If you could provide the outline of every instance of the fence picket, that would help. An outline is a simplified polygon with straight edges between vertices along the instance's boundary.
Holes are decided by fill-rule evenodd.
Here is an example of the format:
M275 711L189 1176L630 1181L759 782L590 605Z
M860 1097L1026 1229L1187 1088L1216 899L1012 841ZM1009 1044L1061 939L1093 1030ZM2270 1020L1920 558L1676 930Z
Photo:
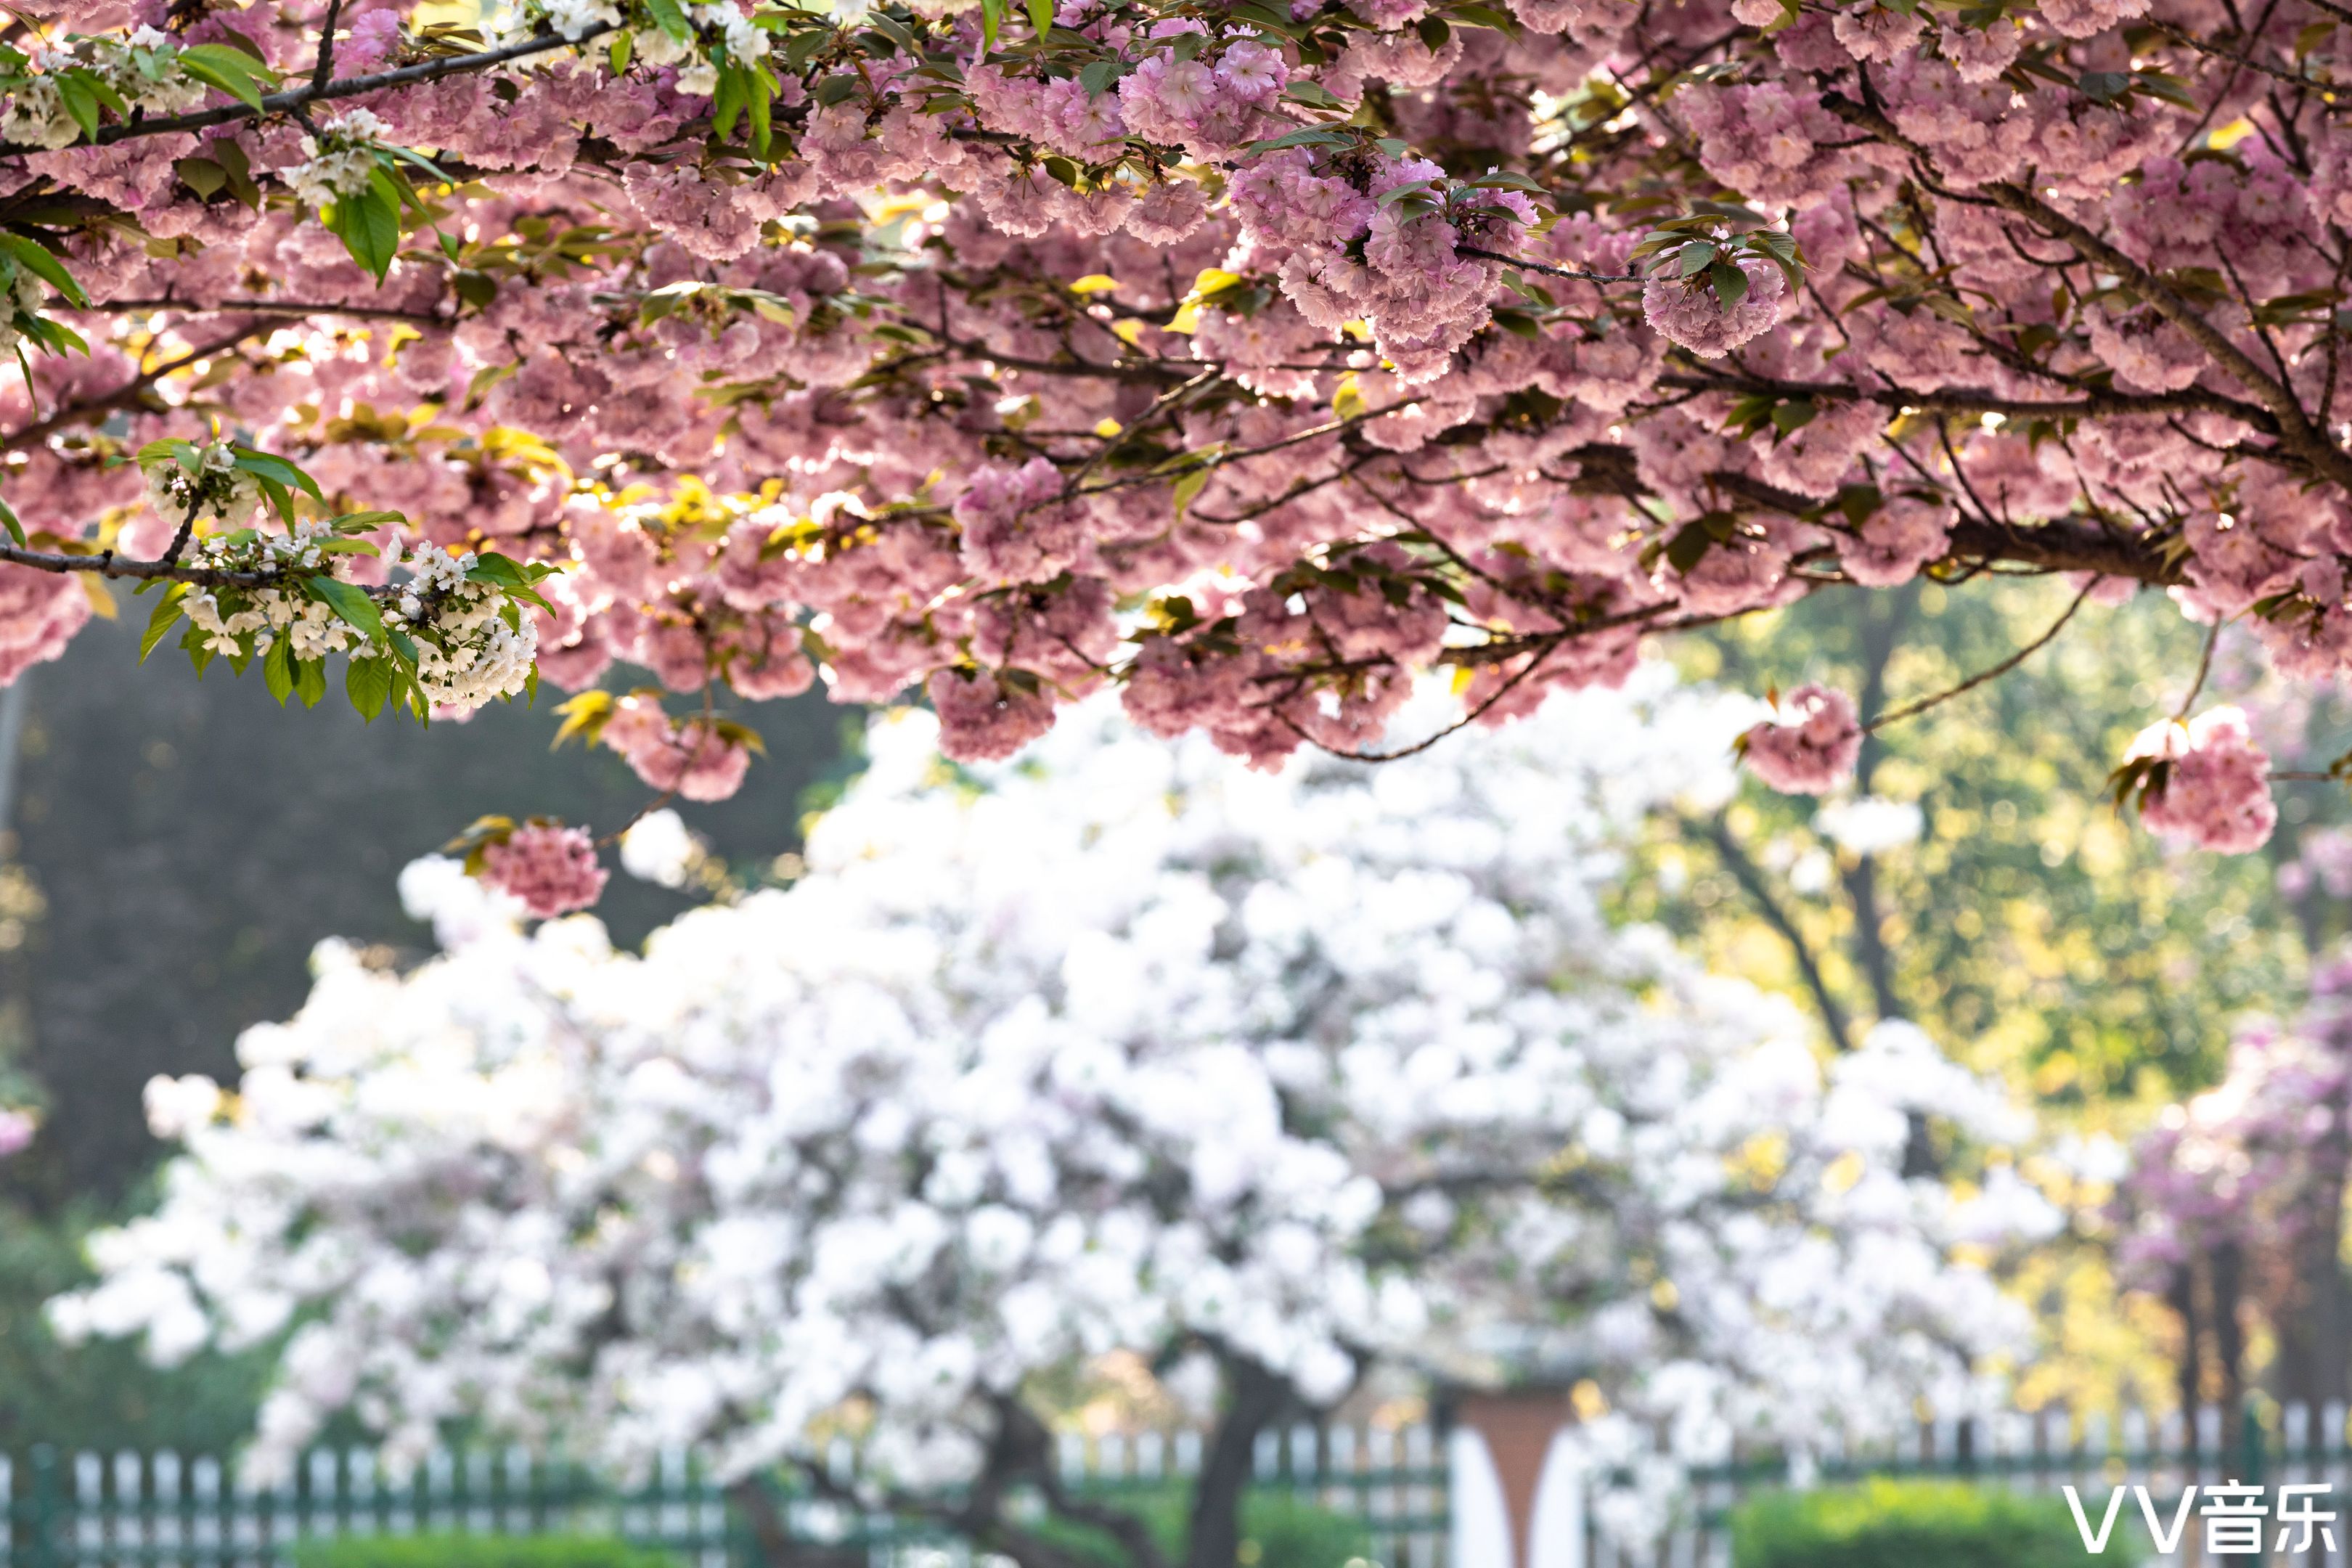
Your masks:
M578 1467L520 1448L431 1452L404 1468L369 1448L319 1448L266 1487L233 1475L213 1456L138 1452L0 1455L0 1568L286 1568L299 1542L324 1537L460 1530L501 1533L608 1532L667 1548L688 1568L756 1568L723 1490L694 1454L665 1451L639 1483L619 1488L594 1485ZM1852 1442L1830 1433L1804 1463L1747 1450L1693 1475L1689 1512L1657 1541L1634 1546L1594 1535L1584 1561L1593 1568L1728 1568L1727 1514L1752 1489L1885 1473L1970 1475L1984 1484L2042 1495L2072 1484L2103 1499L2113 1481L2147 1485L2158 1508L2168 1509L2183 1486L2239 1479L2254 1484L2325 1483L2337 1489L2321 1506L2337 1508L2334 1545L2294 1559L2300 1568L2352 1568L2352 1456L2343 1403L2272 1406L2266 1426L2211 1406L2163 1415L2051 1408L1927 1419L1892 1441ZM1487 1568L1444 1562L1448 1495L1439 1441L1430 1426L1293 1425L1260 1434L1249 1458L1255 1484L1360 1519L1379 1568ZM794 1532L853 1551L875 1568L946 1568L977 1560L933 1528L879 1515L785 1484L780 1511ZM1075 1489L1129 1495L1200 1469L1202 1435L1184 1430L1057 1434L1052 1462ZM825 1455L830 1479L846 1486L858 1477L858 1450L845 1438Z

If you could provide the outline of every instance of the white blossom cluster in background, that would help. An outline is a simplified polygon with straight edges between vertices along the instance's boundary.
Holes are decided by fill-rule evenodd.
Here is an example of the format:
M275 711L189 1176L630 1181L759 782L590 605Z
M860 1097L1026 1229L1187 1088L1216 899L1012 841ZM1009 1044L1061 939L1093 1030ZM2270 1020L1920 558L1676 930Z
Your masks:
M1300 758L1276 777L1082 710L1013 763L958 772L940 763L928 715L878 720L868 770L813 830L796 885L687 915L628 956L584 916L521 931L453 867L422 863L403 882L453 947L405 977L363 968L331 942L299 1015L246 1034L234 1095L186 1079L153 1090L157 1129L184 1141L160 1211L96 1241L100 1283L52 1307L65 1333L143 1334L159 1360L292 1331L254 1459L281 1472L333 1412L349 1407L413 1458L457 1416L635 1467L667 1445L708 1444L730 1471L812 1452L811 1427L865 1395L870 1467L915 1487L964 1478L994 1435L989 1396L1119 1348L1254 1359L1316 1403L1339 1399L1375 1358L1456 1376L1591 1378L1612 1409L1583 1432L1634 1479L1602 1509L1612 1530L1654 1526L1673 1461L1720 1457L1735 1435L1801 1445L1900 1428L1923 1395L1953 1411L1975 1391L1969 1358L2008 1343L2022 1320L1982 1269L1947 1258L1962 1227L1947 1188L1898 1174L1910 1110L1958 1113L1976 1138L2015 1137L2009 1106L1900 1027L1826 1069L1792 1009L1693 967L1657 930L1612 928L1598 905L1642 812L1692 790L1727 792L1727 742L1751 713L1648 668L1625 690L1555 695L1538 717L1378 769Z

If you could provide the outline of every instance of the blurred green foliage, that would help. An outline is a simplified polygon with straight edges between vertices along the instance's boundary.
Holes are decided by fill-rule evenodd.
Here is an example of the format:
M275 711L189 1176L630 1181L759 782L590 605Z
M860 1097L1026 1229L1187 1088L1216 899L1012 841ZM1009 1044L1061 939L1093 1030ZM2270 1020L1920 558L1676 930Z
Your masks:
M1659 825L1622 894L1621 914L1661 921L1707 961L1788 994L1851 1045L1881 1016L1913 1019L1958 1061L2000 1076L2040 1110L2044 1135L2105 1132L2127 1143L2165 1105L2219 1080L2235 1022L2250 1014L2294 1012L2312 952L2344 929L2346 911L2321 891L2289 900L2276 878L2308 830L2352 816L2335 784L2280 785L2281 826L2264 853L2236 858L2173 851L2110 804L2105 780L2140 729L2174 712L2196 681L2208 635L2160 594L2143 591L2121 605L2082 604L2058 637L2005 674L1885 728L1865 746L1861 780L1874 795L1919 806L1919 840L1864 857L1838 845L1816 821L1822 801L1778 795L1749 779L1725 808ZM1957 687L2041 637L2068 609L2076 587L2055 578L2008 577L1864 595L1832 591L1670 647L1686 676L1760 695L1817 679L1855 693L1864 719ZM1963 1184L1990 1162L2011 1159L2078 1221L2011 1279L2042 1321L2042 1357L2020 1389L2029 1405L2054 1398L2084 1409L2169 1405L2177 1326L2158 1302L2116 1294L2098 1213L2107 1192L2026 1151L1955 1150L1934 1130L1927 1154ZM2346 721L2332 700L2284 701L2268 687L2254 704L2302 741L2281 747L2280 765L2318 766L2345 747ZM2254 686L2261 661L2225 634L2195 708L2240 700Z
M97 1216L78 1209L47 1220L15 1208L0 1208L0 1450L21 1451L35 1441L53 1444L61 1449L170 1448L184 1453L227 1454L249 1434L269 1364L268 1349L236 1357L204 1352L170 1370L152 1367L135 1342L99 1340L75 1348L60 1345L50 1332L42 1307L49 1298L90 1279L80 1240Z
M1242 1510L1242 1541L1236 1558L1237 1568L1349 1568L1349 1563L1369 1563L1372 1546L1363 1522L1282 1492L1260 1491L1245 1496ZM1128 1494L1106 1501L1142 1518L1163 1553L1171 1561L1181 1561L1187 1535L1188 1490L1174 1489ZM1131 1559L1106 1532L1050 1518L1032 1527L1034 1533L1097 1568L1129 1568Z
M502 1535L459 1532L442 1532L406 1536L354 1536L298 1543L292 1554L294 1568L678 1568L677 1559L667 1553L610 1537L581 1535Z
M1763 1494L1740 1506L1731 1516L1733 1568L2079 1568L2085 1553L2067 1505L2055 1497L2036 1497L1957 1483L1875 1479L1856 1487Z
M2144 592L2119 607L2085 604L2056 641L2004 676L1883 731L1864 759L1874 794L1918 804L1927 826L1918 843L1871 858L1875 932L1861 930L1853 883L1858 861L1811 826L1819 803L1748 784L1722 819L1813 951L1829 988L1860 1025L1889 1000L1970 1066L2010 1073L2020 1089L2091 1125L2108 1125L2110 1110L2157 1105L2219 1078L2232 1017L2249 1008L2291 1005L2305 963L2306 932L2274 888L2275 859L2292 853L2300 824L2341 812L2338 790L2291 790L2272 855L2234 858L2172 853L2106 799L2105 779L2141 727L2169 713L2195 676L2205 634L2160 595ZM2074 590L2055 580L2031 577L1861 596L1830 593L1679 648L1685 673L1759 694L1817 679L1861 691L1884 648L1880 710L1949 689L2040 636L2065 610ZM1719 962L1806 998L1785 940L1769 927L1702 831L1666 834L1652 863L1663 879L1636 879L1627 911L1664 920ZM1864 949L1874 933L1886 952L1885 997L1878 995ZM2214 681L2198 706L2230 698Z

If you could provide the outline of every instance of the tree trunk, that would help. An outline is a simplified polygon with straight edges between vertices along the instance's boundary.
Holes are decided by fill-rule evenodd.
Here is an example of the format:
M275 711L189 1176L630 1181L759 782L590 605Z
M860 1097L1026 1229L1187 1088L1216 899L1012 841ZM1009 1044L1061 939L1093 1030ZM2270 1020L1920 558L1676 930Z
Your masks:
M1239 1522L1241 1505L1251 1474L1256 1438L1280 1414L1291 1396L1286 1382L1248 1357L1230 1356L1222 1358L1229 1393L1226 1405L1203 1459L1192 1501L1185 1568L1235 1568L1241 1540Z
M2178 1397L2191 1445L2195 1439L2195 1415L2200 1397L2201 1326L2197 1306L2193 1266L2185 1262L2174 1268L2166 1295L2181 1325L2183 1341L2176 1373Z
M2221 1384L2221 1396L2224 1420L2223 1450L2233 1439L2236 1422L2242 1401L2245 1345L2240 1310L2244 1294L2245 1257L2242 1246L2234 1241L2214 1247L2211 1253L2212 1332Z

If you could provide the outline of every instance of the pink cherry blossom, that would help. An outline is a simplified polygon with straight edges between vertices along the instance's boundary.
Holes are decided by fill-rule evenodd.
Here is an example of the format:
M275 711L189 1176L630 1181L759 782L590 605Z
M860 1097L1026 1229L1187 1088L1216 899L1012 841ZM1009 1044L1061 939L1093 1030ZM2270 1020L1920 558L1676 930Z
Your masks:
M2126 758L2160 763L2164 769L2160 783L2151 783L2141 806L2142 820L2152 829L2175 841L2226 854L2250 853L2268 841L2279 816L2269 787L2269 754L2252 736L2245 713L2235 705L2211 708L2188 722L2170 719L2147 727L2134 742Z
M1781 793L1820 795L1833 790L1852 776L1859 756L1864 737L1852 700L1843 690L1808 683L1780 698L1771 718L1750 728L1741 736L1743 761L1765 783Z
M483 847L483 879L491 886L517 899L532 917L549 919L594 905L609 875L599 862L593 839L584 828L531 823Z

